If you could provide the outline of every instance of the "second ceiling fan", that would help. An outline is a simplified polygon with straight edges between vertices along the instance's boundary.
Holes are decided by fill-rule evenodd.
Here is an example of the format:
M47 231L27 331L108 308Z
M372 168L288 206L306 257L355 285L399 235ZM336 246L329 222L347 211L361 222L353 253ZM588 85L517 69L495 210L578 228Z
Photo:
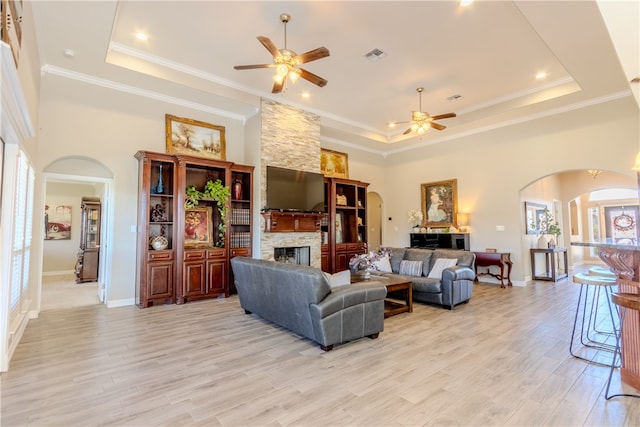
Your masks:
M411 123L410 127L403 132L403 136L413 132L414 133L422 134L431 128L438 130L443 130L447 127L434 121L443 119L456 117L456 113L448 113L432 116L428 113L422 111L421 95L424 90L423 86L416 89L419 94L419 111L412 111L412 117L410 121L400 122L396 122L393 124L406 123Z
M263 36L256 37L273 56L273 64L240 65L233 68L237 70L242 70L264 68L276 68L276 73L274 76L274 84L272 89L272 93L278 93L282 92L287 78L294 82L300 77L320 87L324 87L328 81L298 66L300 65L326 57L330 55L329 50L325 47L320 47L299 55L295 52L287 48L287 41L286 24L292 19L290 15L284 13L280 15L280 19L284 26L284 49L278 49L274 43L267 37Z

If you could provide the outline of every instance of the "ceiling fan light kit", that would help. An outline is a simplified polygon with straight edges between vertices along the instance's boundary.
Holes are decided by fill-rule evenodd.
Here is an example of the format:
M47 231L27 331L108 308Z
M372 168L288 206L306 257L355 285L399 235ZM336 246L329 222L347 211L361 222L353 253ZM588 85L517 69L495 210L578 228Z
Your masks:
M262 68L275 68L276 71L273 77L274 83L271 93L281 93L284 89L287 78L294 84L300 77L320 87L324 87L327 83L326 80L302 68L299 68L299 65L330 56L329 50L325 47L320 47L299 55L295 51L287 49L287 38L286 25L292 17L288 14L284 13L280 15L280 19L284 26L284 48L279 50L270 39L264 36L256 37L273 56L273 64L263 64L236 66L233 68L237 70L242 70Z
M433 116L426 112L422 112L422 107L421 96L424 89L423 87L419 87L415 90L419 93L419 111L412 111L412 114L409 128L404 131L402 135L406 135L410 133L413 133L421 135L428 131L429 129L433 128L437 130L443 130L447 127L434 121L437 120L456 117L456 114L452 112ZM408 123L406 122L391 122L389 125L394 128L397 123Z

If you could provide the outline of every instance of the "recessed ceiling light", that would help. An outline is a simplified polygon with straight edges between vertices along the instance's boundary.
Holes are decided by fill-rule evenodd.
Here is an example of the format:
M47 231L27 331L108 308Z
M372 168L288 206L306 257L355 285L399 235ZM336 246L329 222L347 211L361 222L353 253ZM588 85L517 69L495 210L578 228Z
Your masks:
M390 122L386 125L391 128L395 128L396 127L396 123L394 122Z
M148 40L148 36L145 34L141 32L137 32L135 36L136 36L136 38L143 41L147 41Z
M536 74L536 79L543 79L547 77L547 73L545 72L540 72Z
M302 92L301 96L306 99L310 98L310 93L307 91L303 91L305 92Z
M72 49L67 49L69 48L63 50L63 52L64 56L70 58L74 57L75 53Z
M459 5L463 7L468 6L473 3L473 0L461 0Z

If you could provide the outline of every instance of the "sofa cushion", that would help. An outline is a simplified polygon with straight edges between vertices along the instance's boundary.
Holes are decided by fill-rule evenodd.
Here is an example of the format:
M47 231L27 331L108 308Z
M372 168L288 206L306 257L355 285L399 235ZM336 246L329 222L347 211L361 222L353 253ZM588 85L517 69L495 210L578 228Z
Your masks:
M442 293L442 284L441 280L424 277L417 277L412 279L412 286L413 292L420 293Z
M397 273L399 272L400 264L404 257L406 250L405 248L387 248L390 252L390 261L392 272Z
M410 248L406 250L404 257L405 260L418 260L423 261L423 267L422 276L428 276L431 267L434 251L435 250L416 248ZM452 256L448 258L453 258Z
M350 270L346 270L332 274L325 272L323 272L331 288L334 289L338 287L347 285L351 284L351 274Z
M414 276L422 276L423 261L418 261L402 260L400 264L399 274L403 275Z
M435 262L429 273L427 277L439 280L442 276L443 270L449 267L456 265L458 260L455 258L452 259L448 258L438 258Z
M374 261L373 265L378 271L383 272L392 272L392 268L390 262L389 256L385 256L380 259L381 260Z

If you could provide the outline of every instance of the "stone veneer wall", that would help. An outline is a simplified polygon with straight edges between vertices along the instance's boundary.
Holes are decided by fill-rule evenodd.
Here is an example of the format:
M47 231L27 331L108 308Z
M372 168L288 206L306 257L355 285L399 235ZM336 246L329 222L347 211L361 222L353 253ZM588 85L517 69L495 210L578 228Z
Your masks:
M263 99L261 105L261 137L260 194L259 207L264 208L266 201L266 165L319 173L320 169L320 119L317 115L286 105ZM261 215L260 228L260 251L262 259L273 260L274 247L297 247L310 246L311 265L320 269L321 263L321 232L281 233L264 233L264 219Z

